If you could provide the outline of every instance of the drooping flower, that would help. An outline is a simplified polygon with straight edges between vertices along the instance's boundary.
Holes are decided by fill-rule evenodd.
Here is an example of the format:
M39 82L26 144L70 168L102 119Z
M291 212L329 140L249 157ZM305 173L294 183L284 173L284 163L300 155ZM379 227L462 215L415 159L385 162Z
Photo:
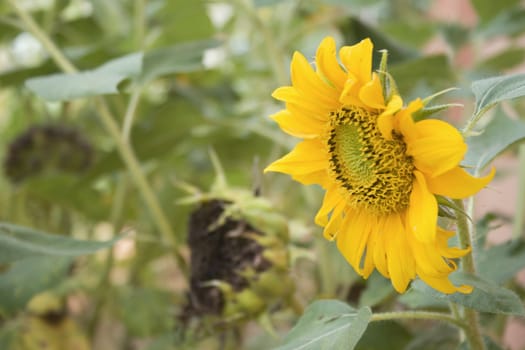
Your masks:
M419 98L404 106L401 98L395 91L385 98L379 73L372 72L372 43L368 38L355 45L342 47L339 52L340 64L337 58L334 38L326 37L316 52L315 71L303 55L296 51L291 62L291 86L281 87L274 91L273 97L286 103L286 108L272 116L282 130L293 136L304 139L288 154L268 166L265 170L290 174L297 181L304 184L320 184L326 191L322 205L315 218L316 223L324 227L324 238L336 241L338 249L358 273L366 279L376 268L385 277L390 278L395 289L401 294L417 276L434 288L444 293L468 293L473 289L469 286L455 286L447 277L457 268L453 259L467 254L469 250L448 246L448 239L455 234L437 226L438 206L435 194L457 199L469 197L481 189L494 177L494 168L488 176L480 178L471 177L460 165L467 148L462 136L453 126L440 120L430 119L414 122L412 114L424 106Z

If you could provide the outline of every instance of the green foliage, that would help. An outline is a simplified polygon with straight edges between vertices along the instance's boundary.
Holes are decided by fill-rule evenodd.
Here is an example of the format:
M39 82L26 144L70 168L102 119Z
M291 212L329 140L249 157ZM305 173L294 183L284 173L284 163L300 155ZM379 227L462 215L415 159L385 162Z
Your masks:
M6 316L13 315L24 308L31 297L40 292L54 287L65 279L72 263L73 259L69 257L45 256L39 257L32 257L17 261L11 264L8 270L0 275L0 315Z
M354 349L359 340L367 328L371 315L370 309L366 307L357 310L344 303L334 300L320 300L309 305L304 314L296 325L284 339L284 344L275 350L302 349L316 349L320 350L337 349Z
M143 337L149 337L165 333L173 328L174 320L172 316L164 310L170 307L171 301L169 293L158 290L138 288L122 287L116 291L115 300L119 313L124 324L127 328L134 336Z
M491 1L477 0L473 0L472 3L481 19L485 21L489 20L493 18L503 11L517 4L520 0L511 0Z
M416 289L437 299L444 299L482 312L512 315L525 316L525 310L519 297L513 292L505 288L483 279L479 277L462 273L456 273L451 276L451 280L457 285L464 284L471 285L474 289L471 294L456 293L448 295L437 292L419 280L414 281L412 285L414 289Z
M475 24L463 22L463 13L444 20L438 2L425 1L345 0L295 1L258 0L206 1L182 0L87 0L23 1L0 1L0 132L5 146L0 148L0 158L10 160L8 142L32 127L51 124L72 126L93 146L91 163L77 173L64 171L61 153L53 160L55 166L40 172L40 159L54 152L37 141L24 141L40 150L24 155L24 175L17 180L0 173L0 349L9 349L13 339L23 338L30 321L40 326L39 334L28 336L33 343L49 334L56 338L85 333L94 345L110 348L165 349L300 349L468 349L456 329L430 320L373 322L375 313L400 309L403 316L429 309L449 317L451 306L462 315L471 310L482 313L486 334L497 335L493 325L509 316L525 317L521 289L510 283L525 265L525 245L521 238L494 246L488 237L496 219L518 222L523 213L474 215L470 207L462 209L445 197L437 196L442 227L454 227L454 221L464 213L477 229L472 245L479 277L458 273L452 276L453 283L474 285L473 294L440 294L417 279L401 297L391 287L391 281L374 272L366 282L357 275L337 250L336 244L323 241L312 217L322 201L321 189L291 186L289 178L260 171L297 141L281 133L267 117L284 106L270 97L274 88L289 84L289 65L294 51L301 51L312 64L320 39L331 34L340 45L351 45L368 36L374 43L373 69L377 69L383 50L388 50L388 72L393 76L405 104L421 96L426 107L412 116L416 121L433 118L449 120L459 127L468 118L464 132L469 149L461 165L474 174L482 173L500 155L525 139L524 104L525 74L500 75L519 67L525 57L525 48L519 38L525 33L525 10L519 0L471 1L479 21ZM232 319L241 313L249 326L216 314L204 315L194 311L196 299L190 290L219 284L208 273L196 282L195 270L209 271L199 265L188 240L188 223L195 204L215 197L233 202L222 218L228 238L263 232L277 238L257 241L268 250L254 254L253 263L266 272L258 273L241 264L249 260L237 247L210 265L208 258L217 247L207 244L218 237L212 235L196 242L206 247L202 265L224 268L228 258L248 282L233 278L226 299L219 289L209 294L220 310L222 305ZM69 318L79 321L74 333L49 323L61 319L62 314L32 315L26 304L36 293L52 291L67 299ZM79 71L68 75L55 60L54 50L61 52ZM39 32L27 24L15 4L33 18ZM108 129L101 102L114 123L115 130ZM134 231L133 236L119 242L118 232ZM488 350L499 348L495 339L485 339ZM461 87L452 94L433 93L454 86ZM471 80L492 76L472 83L473 97L465 87ZM37 44L41 34L53 44ZM475 97L472 118L466 116ZM506 105L484 114L502 101ZM106 241L96 241L96 237L115 237ZM231 219L241 223L231 230ZM202 192L214 183L212 193ZM102 254L92 254L113 247Z
M481 170L493 161L496 156L504 151L514 144L525 138L525 121L509 119L501 110L497 110L495 116L491 121L484 129L480 135L475 135L471 136L467 139L468 151L464 159L463 164L476 169Z
M385 321L383 322L376 322L369 324L364 334L355 347L356 350L377 350L381 349L402 350L406 348L412 337L412 334L404 327L398 323L390 321Z
M483 114L485 112L496 104L503 101L525 96L525 74L514 74L506 76L495 77L476 81L472 83L472 90L476 99L475 106L475 110L473 114L473 120L478 120Z
M41 232L33 229L5 223L0 223L0 264L9 263L39 256L70 257L74 257L93 253L101 249L111 247L121 237L117 237L111 240L103 242L77 240L66 236L55 235Z
M73 99L108 94L113 94L118 92L118 86L123 80L139 74L142 60L142 54L132 54L110 61L91 71L82 72L73 74L54 74L50 76L42 77L38 77L27 80L26 86L31 90L42 98L49 101L65 101Z
M478 260L478 267L481 276L487 280L499 285L503 284L514 277L517 273L525 267L525 243L521 240L504 243L490 248L487 250L480 253ZM494 261L498 261L498 264L494 264ZM506 267L503 269L500 267L502 266Z

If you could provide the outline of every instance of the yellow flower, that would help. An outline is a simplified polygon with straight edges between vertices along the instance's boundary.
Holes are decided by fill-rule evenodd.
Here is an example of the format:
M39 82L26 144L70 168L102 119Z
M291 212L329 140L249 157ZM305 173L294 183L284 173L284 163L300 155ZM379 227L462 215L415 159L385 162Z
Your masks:
M324 235L327 239L336 240L337 246L346 259L361 276L367 278L375 268L385 277L390 278L395 289L402 294L410 282L417 276L434 288L444 293L468 293L473 289L469 286L454 286L447 277L457 268L453 260L466 254L468 250L448 246L448 239L455 234L437 227L438 207L435 194L457 199L470 196L484 187L494 177L494 171L482 178L472 177L459 166L467 147L460 133L452 126L440 120L430 119L414 122L412 114L424 106L420 99L410 102L405 108L400 96L394 93L386 101L378 74L372 71L372 43L368 38L355 45L342 47L338 53L341 64L337 61L335 40L327 36L316 51L315 72L303 55L295 52L291 64L291 86L279 87L272 96L286 103L286 108L272 116L284 132L303 139L291 152L268 166L265 170L290 174L292 178L304 184L320 184L326 191L323 203L316 217L316 223L324 227Z

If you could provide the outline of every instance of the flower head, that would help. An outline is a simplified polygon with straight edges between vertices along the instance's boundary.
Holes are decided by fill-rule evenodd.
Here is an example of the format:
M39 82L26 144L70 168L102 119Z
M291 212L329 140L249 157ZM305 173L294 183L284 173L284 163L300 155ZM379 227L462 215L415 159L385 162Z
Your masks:
M457 267L452 259L465 255L469 250L448 246L448 239L454 234L437 226L438 207L435 194L458 199L470 196L484 187L493 177L494 171L482 178L474 178L459 166L467 148L462 136L454 127L440 120L430 119L414 122L412 114L424 106L419 98L404 106L401 98L396 92L385 98L379 74L372 71L372 43L368 38L355 45L342 47L339 52L340 64L337 58L335 41L329 36L322 41L317 51L314 70L303 55L295 52L291 64L292 86L278 88L272 96L286 103L286 108L272 116L284 132L303 139L291 152L268 166L265 170L290 174L295 180L304 184L320 184L326 191L322 205L316 216L316 223L324 227L324 238L336 241L339 250L358 273L366 278L376 269L391 281L397 292L404 292L410 282L417 276L434 288L444 293L471 292L471 286L454 286L447 277Z

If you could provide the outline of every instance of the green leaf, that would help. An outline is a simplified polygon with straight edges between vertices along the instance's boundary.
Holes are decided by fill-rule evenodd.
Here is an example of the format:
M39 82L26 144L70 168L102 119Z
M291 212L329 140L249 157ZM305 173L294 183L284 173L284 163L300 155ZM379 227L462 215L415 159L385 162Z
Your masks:
M501 13L477 31L479 35L488 39L499 35L512 36L519 35L525 31L525 9L519 6L517 7L508 9L508 10Z
M100 242L94 241L83 241L74 239L64 236L50 234L42 232L29 228L6 223L0 223L0 264L9 263L38 256L74 257L93 253L101 249L108 248L122 237L116 237L112 240Z
M129 332L133 335L141 337L148 337L162 334L173 328L174 320L169 310L166 306L171 303L171 293L151 289L127 287L123 287L118 290L116 301L119 307L119 313Z
M456 79L455 74L450 65L448 58L444 55L434 55L410 60L395 64L389 66L389 73L394 77L398 86L400 93L405 96L410 94L415 87L423 85L434 91L444 89L454 85Z
M430 287L420 280L417 280L412 283L413 288L431 296L437 299L446 300L483 312L501 314L525 316L525 309L519 297L513 292L488 281L484 280L479 277L460 272L456 272L450 276L451 281L456 285L460 285L464 284L473 286L475 290L470 294L455 293L448 295L439 292Z
M370 309L366 307L356 310L345 303L334 300L320 300L309 305L305 312L298 322L285 338L284 344L275 350L290 350L294 349L311 350L330 350L334 349L349 350L353 349L365 331L372 315Z
M514 47L507 50L492 56L479 63L476 68L477 70L486 71L497 72L514 67L522 63L525 59L525 49L517 47Z
M478 0L472 0L471 2L480 18L484 21L488 21L496 16L501 12L517 4L520 0L500 0L496 1Z
M126 79L136 76L140 73L142 64L142 53L135 53L112 60L93 70L72 74L55 74L47 76L33 78L26 81L26 86L33 92L42 98L49 101L63 101L80 98L108 94L118 93L118 85Z
M515 74L511 75L490 78L474 81L471 87L476 99L475 108L473 118L478 118L487 110L499 102L525 96L525 74Z
M13 314L24 308L27 302L36 294L40 292L53 287L66 278L70 267L73 261L71 257L39 256L17 261L11 264L8 271L0 275L0 314Z
M404 350L411 338L410 332L404 327L397 322L389 321L385 321L381 322L374 322L370 324L356 346L356 350L375 350L379 349L398 350Z
M480 170L487 166L496 156L507 149L515 143L525 139L525 122L508 118L502 111L497 111L492 121L486 127L482 134L468 137L467 139L468 149L467 153L462 164L468 167L473 167L478 170Z
M448 309L448 303L444 300L439 300L419 290L414 288L410 288L409 290L398 298L398 301L412 309Z
M515 274L525 267L525 242L521 241L512 241L495 246L479 253L477 262L480 275L484 278L496 284L500 285L506 282L515 276ZM500 268L504 265L504 269Z
M492 340L489 336L483 336L483 340L485 345L485 350L503 350L503 348ZM458 346L458 350L472 350L469 345L468 342L469 341L465 341Z
M144 57L144 63L141 76L139 80L143 83L145 83L163 75L177 73L187 73L203 69L202 61L204 53L207 49L216 47L220 44L220 40L210 39L182 43L168 47L159 48L146 53Z
M393 294L394 290L390 281L378 273L374 272L367 281L365 290L364 290L359 299L359 306L365 306L372 307L380 303Z
M429 329L424 327L424 331L417 332L414 337L406 347L405 350L448 350L457 348L459 341L458 332L457 328L452 327L447 324L439 324Z
M379 50L388 49L388 62L391 63L397 62L416 57L418 56L417 51L402 44L390 37L383 31L381 31L356 17L349 17L347 20L341 23L340 28L346 42L351 43L355 43L367 37L371 39L374 44L374 67L378 67L381 57Z
M162 30L162 34L159 38L157 44L164 46L177 43L203 39L208 38L214 34L214 29L207 12L207 2L203 1L187 0L171 0L169 1L163 1L163 5L160 9L158 16Z

